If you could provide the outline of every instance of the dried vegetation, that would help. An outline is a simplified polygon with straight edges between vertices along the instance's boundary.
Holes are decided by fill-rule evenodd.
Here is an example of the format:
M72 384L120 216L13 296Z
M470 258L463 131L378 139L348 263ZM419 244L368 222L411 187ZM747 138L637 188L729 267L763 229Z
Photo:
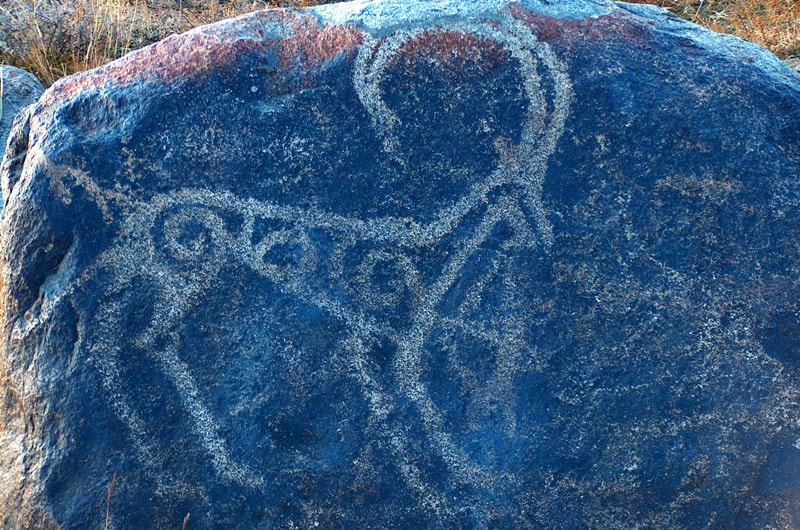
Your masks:
M18 66L33 72L47 86L64 76L104 64L133 50L155 42L175 33L179 33L200 25L258 10L276 7L300 7L323 3L325 0L223 0L219 1L185 0L0 0L0 63Z
M299 7L325 3L329 0L10 0L0 0L0 62L25 68L35 73L46 86L59 78L75 72L102 65L132 50L157 41L173 33L178 33L199 25L257 10L274 7ZM754 41L768 48L781 58L800 56L800 3L796 0L630 0L635 2L654 4L669 9L680 16L720 32L732 34Z
M800 56L800 1L796 0L626 0L635 3L654 4L668 9L677 15L718 32L734 35L757 43L767 48L779 57L784 59Z

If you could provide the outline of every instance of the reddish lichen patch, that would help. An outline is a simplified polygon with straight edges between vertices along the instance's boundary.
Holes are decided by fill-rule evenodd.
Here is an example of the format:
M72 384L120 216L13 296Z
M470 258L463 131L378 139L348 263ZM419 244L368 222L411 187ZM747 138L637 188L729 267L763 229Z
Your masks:
M507 12L533 29L538 39L553 44L560 44L568 48L581 44L590 43L594 46L601 42L612 41L627 41L636 46L641 46L648 38L648 31L638 19L622 10L618 10L611 14L597 17L574 18L561 18L553 17L529 10L520 4L516 3L508 5Z
M320 26L312 15L293 10L271 10L256 13L219 24L201 28L179 36L173 36L151 46L135 52L102 68L67 79L54 86L53 96L70 97L81 91L109 85L124 86L137 83L171 84L179 80L204 78L209 73L232 64L244 54L278 53L278 71L285 71L299 67L309 70L319 68L341 51L355 48L364 37L355 28L328 24ZM264 27L285 27L287 36L283 39L269 36Z
M436 62L443 70L465 77L469 75L470 67L477 65L486 70L490 70L509 61L510 56L504 49L501 43L473 33L445 30L428 30L415 37L410 39L404 44L391 63L402 62L407 74L413 75L419 62Z
M353 27L328 24L318 25L316 18L309 15L296 15L290 22L292 35L281 41L278 54L280 62L279 66L280 70L285 71L298 68L308 71L317 69L340 53L354 50L363 40L363 35Z
M69 98L80 92L111 85L116 86L125 86L137 83L154 83L168 85L179 79L198 76L229 59L233 43L216 38L214 34L193 33L188 35L170 37L154 45L135 52L106 66L67 79L54 85L52 92L53 97Z

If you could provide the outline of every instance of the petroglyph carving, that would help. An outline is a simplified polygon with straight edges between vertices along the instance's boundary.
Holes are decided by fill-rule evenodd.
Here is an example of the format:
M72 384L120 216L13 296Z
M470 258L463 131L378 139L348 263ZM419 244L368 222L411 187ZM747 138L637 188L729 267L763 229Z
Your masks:
M390 418L400 398L416 407L428 440L456 480L477 490L510 488L512 479L498 467L476 458L466 447L462 436L450 430L441 402L449 397L433 395L426 382L427 362L434 353L447 361L444 370L464 383L467 416L477 425L486 417L500 418L506 437L516 436L513 402L515 366L531 349L513 319L502 325L475 320L484 289L503 275L497 262L450 296L465 267L488 240L500 237L502 250L524 249L541 254L552 245L552 230L542 205L542 187L547 161L563 131L572 93L563 63L524 24L509 18L480 23L444 22L427 29L399 31L381 40L366 35L356 59L354 85L388 153L395 150L399 141L394 129L400 119L383 99L382 84L385 66L409 43L427 33L450 33L498 43L514 61L528 102L519 144L498 146L500 164L490 175L477 178L465 195L441 211L427 225L391 217L356 219L332 212L299 208L200 189L187 189L134 206L116 245L105 253L82 282L101 274L106 278L93 331L84 345L101 375L117 416L127 424L144 460L159 467L152 437L124 388L120 365L127 351L117 338L127 332L131 345L151 355L169 381L220 479L258 488L264 483L259 470L249 468L227 444L220 421L203 398L203 390L183 358L175 330L213 285L222 267L238 267L277 285L281 291L318 308L348 331L334 354L348 361L350 376L359 383L374 420L397 458L397 467L425 505L437 510L449 504L432 486L409 452L410 443L403 425ZM390 362L391 382L371 367L370 351L376 341L393 345L395 354ZM152 313L133 322L125 310L131 296L152 296ZM489 381L470 366L469 349L480 348L489 360ZM459 229L468 235L444 252L439 249ZM435 256L436 265L422 271L419 255ZM320 237L331 250L325 257L316 251ZM447 296L457 301L444 309Z

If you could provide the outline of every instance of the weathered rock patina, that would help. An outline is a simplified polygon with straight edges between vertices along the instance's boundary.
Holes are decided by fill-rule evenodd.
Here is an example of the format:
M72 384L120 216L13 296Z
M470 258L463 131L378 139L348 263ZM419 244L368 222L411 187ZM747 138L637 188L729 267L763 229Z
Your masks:
M18 129L26 141L10 144L3 171L2 265L0 514L6 528L179 528L189 513L187 528L791 528L800 526L800 182L800 77L759 47L699 29L653 8L596 1L490 1L362 2L307 10L261 12L175 36L100 69L65 79L48 90Z
M4 150L15 118L22 109L36 101L43 94L44 88L35 76L25 70L8 65L0 65L0 149ZM17 133L21 140L27 132L23 130Z

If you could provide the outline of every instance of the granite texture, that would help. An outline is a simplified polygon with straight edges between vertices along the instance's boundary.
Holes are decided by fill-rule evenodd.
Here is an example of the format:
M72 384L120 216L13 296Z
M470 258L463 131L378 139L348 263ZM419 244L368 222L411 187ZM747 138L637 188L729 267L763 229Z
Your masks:
M8 65L0 65L0 149L4 150L16 116L23 108L36 102L45 89L34 75L22 69Z
M800 76L757 46L702 30L656 9L606 2L484 1L360 2L307 10L260 12L169 38L104 67L57 82L19 122L2 167L4 209L0 223L0 520L6 528L409 528L797 528L800 520Z

